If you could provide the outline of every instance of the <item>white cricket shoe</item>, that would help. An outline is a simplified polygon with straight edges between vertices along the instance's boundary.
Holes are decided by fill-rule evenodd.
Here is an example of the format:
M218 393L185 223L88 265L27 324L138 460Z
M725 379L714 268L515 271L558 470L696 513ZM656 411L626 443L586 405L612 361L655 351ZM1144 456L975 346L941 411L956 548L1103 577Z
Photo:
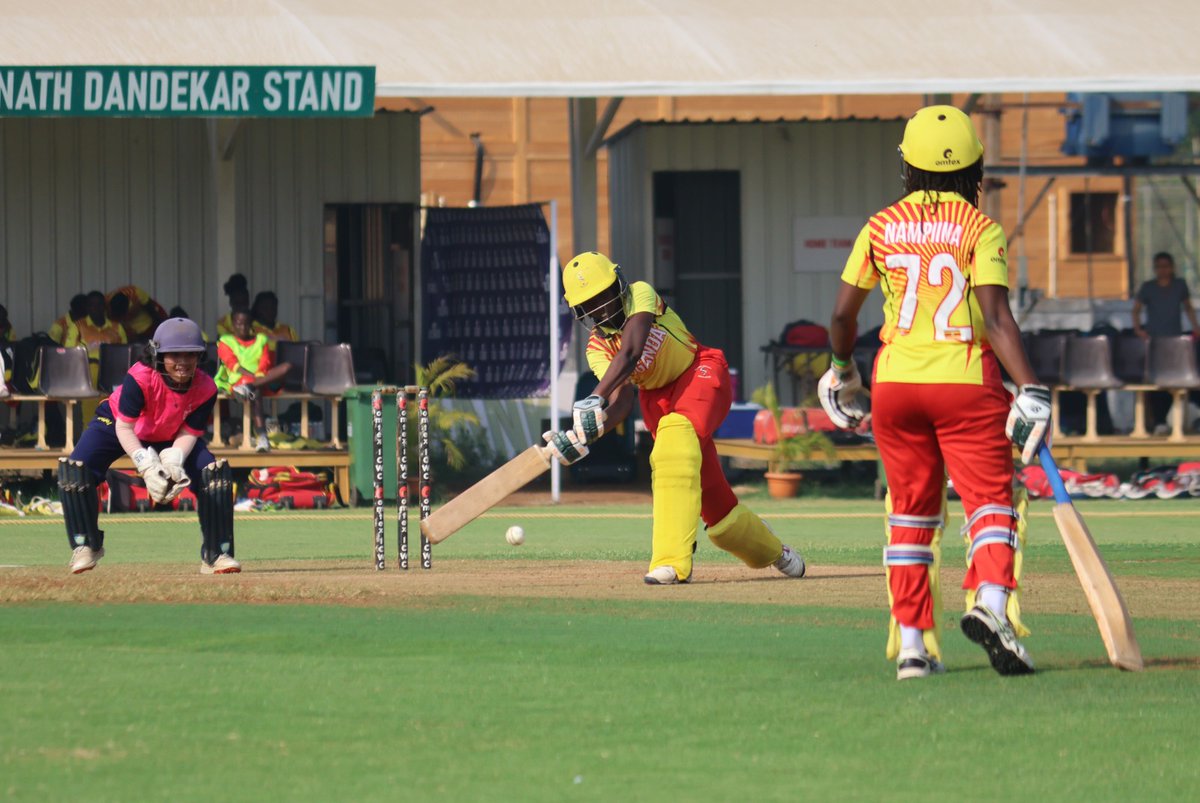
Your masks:
M806 564L801 554L789 546L784 543L781 557L772 564L776 569L786 576L794 578L801 578L805 575L806 569Z
M69 569L72 574L79 574L94 569L100 559L106 554L102 547L95 550L86 545L77 547L73 550L72 557L69 564Z
M202 561L200 573L204 575L235 573L240 573L242 567L238 561L228 554L222 554L211 564Z
M676 570L670 566L662 566L654 569L645 575L644 579L644 583L648 585L669 585L689 582L691 580L679 580Z
M269 452L271 447L268 437L265 433L260 433L256 439L255 451L261 453Z
M960 625L963 632L969 639L983 647L988 654L992 666L1000 675L1019 675L1034 673L1034 664L1022 644L1018 641L1012 628L1006 617L1002 618L998 616L985 605L978 604L963 616Z
M902 680L927 677L932 674L942 674L946 672L945 665L921 649L915 648L906 648L901 650L897 658L897 679Z

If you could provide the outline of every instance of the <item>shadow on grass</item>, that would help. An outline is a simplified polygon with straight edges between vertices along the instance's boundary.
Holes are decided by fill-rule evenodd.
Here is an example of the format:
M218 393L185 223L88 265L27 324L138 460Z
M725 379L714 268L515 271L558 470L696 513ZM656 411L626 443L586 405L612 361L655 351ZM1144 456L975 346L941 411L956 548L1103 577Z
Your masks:
M726 585L786 582L801 579L780 575L743 578L694 579L691 584L698 585L721 584ZM885 577L882 571L877 573L873 572L850 574L814 576L806 576L802 579L802 583L808 583L830 581L841 581L849 579L875 579Z
M1153 658L1147 658L1144 662L1146 670L1158 670L1195 671L1200 670L1200 656L1182 656L1176 657L1165 656ZM1048 666L1038 666L1037 674L1059 671L1100 670L1118 672L1122 671L1104 659L1087 659L1071 663L1060 663Z

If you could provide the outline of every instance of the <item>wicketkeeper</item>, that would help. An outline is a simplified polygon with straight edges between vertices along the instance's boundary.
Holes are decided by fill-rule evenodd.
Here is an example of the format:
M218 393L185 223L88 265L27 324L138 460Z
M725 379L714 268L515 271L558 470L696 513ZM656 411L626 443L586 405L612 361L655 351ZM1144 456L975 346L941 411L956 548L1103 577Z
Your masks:
M758 516L739 503L721 469L712 436L730 410L732 394L728 365L722 351L699 344L678 316L647 282L627 283L618 266L602 253L584 252L563 266L563 292L577 319L590 331L586 358L599 381L593 394L574 403L572 431L544 433L544 438L560 461L567 466L587 456L588 446L626 418L632 410L636 385L643 418L655 441L651 456L653 503L652 554L645 582L654 586L690 582L699 520L703 518L710 541L754 569L773 565L785 575L798 578L806 573L802 555L780 541Z
M73 550L69 571L78 574L93 569L104 555L104 533L98 527L97 485L104 480L109 466L124 453L130 456L154 503L171 502L190 485L196 495L202 538L200 573L205 574L237 573L242 567L234 557L232 476L227 462L213 458L202 437L213 411L217 390L212 379L196 367L206 348L198 325L186 318L171 318L158 325L141 361L130 368L120 387L101 403L70 457L60 460L58 477L69 542Z
M820 401L834 422L845 428L856 426L866 414L865 395L852 355L859 311L870 290L879 283L884 295L885 322L875 366L870 410L874 434L888 479L887 545L884 552L892 617L886 654L896 661L899 680L943 671L938 627L940 540L945 520L945 477L947 470L965 508L968 570L964 581L968 610L961 622L964 635L984 647L994 668L1003 675L1032 673L1033 664L1017 637L1027 634L1019 620L1018 587L1023 521L1014 505L1011 437L1028 464L1048 434L1051 393L1035 379L1008 304L1006 240L1002 227L977 209L984 149L968 116L950 105L921 108L908 122L900 145L906 196L870 218L859 234L845 268L831 324L832 366L819 383ZM1014 401L1001 382L1000 363L1019 387Z

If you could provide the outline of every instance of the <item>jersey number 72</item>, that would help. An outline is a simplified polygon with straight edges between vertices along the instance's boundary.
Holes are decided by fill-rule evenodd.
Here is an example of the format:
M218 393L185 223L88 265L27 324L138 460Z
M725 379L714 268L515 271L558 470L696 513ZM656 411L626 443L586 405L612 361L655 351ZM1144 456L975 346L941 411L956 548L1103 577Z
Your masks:
M929 260L928 269L923 269L923 257L918 254L890 254L885 257L886 268L904 270L906 275L905 289L898 316L897 325L899 330L906 333L912 329L919 307L918 291L921 284L934 288L946 287L944 293L933 314L934 340L969 342L974 340L972 326L951 326L949 322L951 315L963 301L967 281L952 254L943 252L935 255ZM945 284L945 275L948 271L949 283Z

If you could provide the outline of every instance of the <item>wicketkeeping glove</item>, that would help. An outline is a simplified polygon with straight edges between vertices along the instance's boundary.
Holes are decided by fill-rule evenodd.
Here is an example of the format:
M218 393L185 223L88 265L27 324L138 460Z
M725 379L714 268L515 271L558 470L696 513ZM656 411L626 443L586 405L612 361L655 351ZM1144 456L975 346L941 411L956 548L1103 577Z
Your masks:
M183 467L185 456L181 449L170 447L163 450L160 456L160 462L167 473L170 486L168 492L164 495L163 502L172 502L191 482Z
M1039 385L1022 385L1012 405L1006 424L1006 434L1021 451L1022 463L1027 464L1032 463L1041 445L1050 441L1051 393L1047 387Z
M164 502L170 489L170 477L167 470L163 465L157 452L151 447L145 447L134 452L131 457L135 467L144 482L150 497L155 503Z
M860 423L868 411L869 396L864 388L856 364L852 360L844 367L831 366L820 379L818 385L818 396L823 409L835 425L843 429L852 429Z
M585 398L575 402L573 406L573 429L579 440L586 444L594 443L604 432L604 426L607 416L605 409L608 403L603 397L596 395L590 395Z
M574 430L569 430L565 432L547 431L542 435L548 445L555 459L564 465L570 465L580 460L590 452L587 445L580 440Z

